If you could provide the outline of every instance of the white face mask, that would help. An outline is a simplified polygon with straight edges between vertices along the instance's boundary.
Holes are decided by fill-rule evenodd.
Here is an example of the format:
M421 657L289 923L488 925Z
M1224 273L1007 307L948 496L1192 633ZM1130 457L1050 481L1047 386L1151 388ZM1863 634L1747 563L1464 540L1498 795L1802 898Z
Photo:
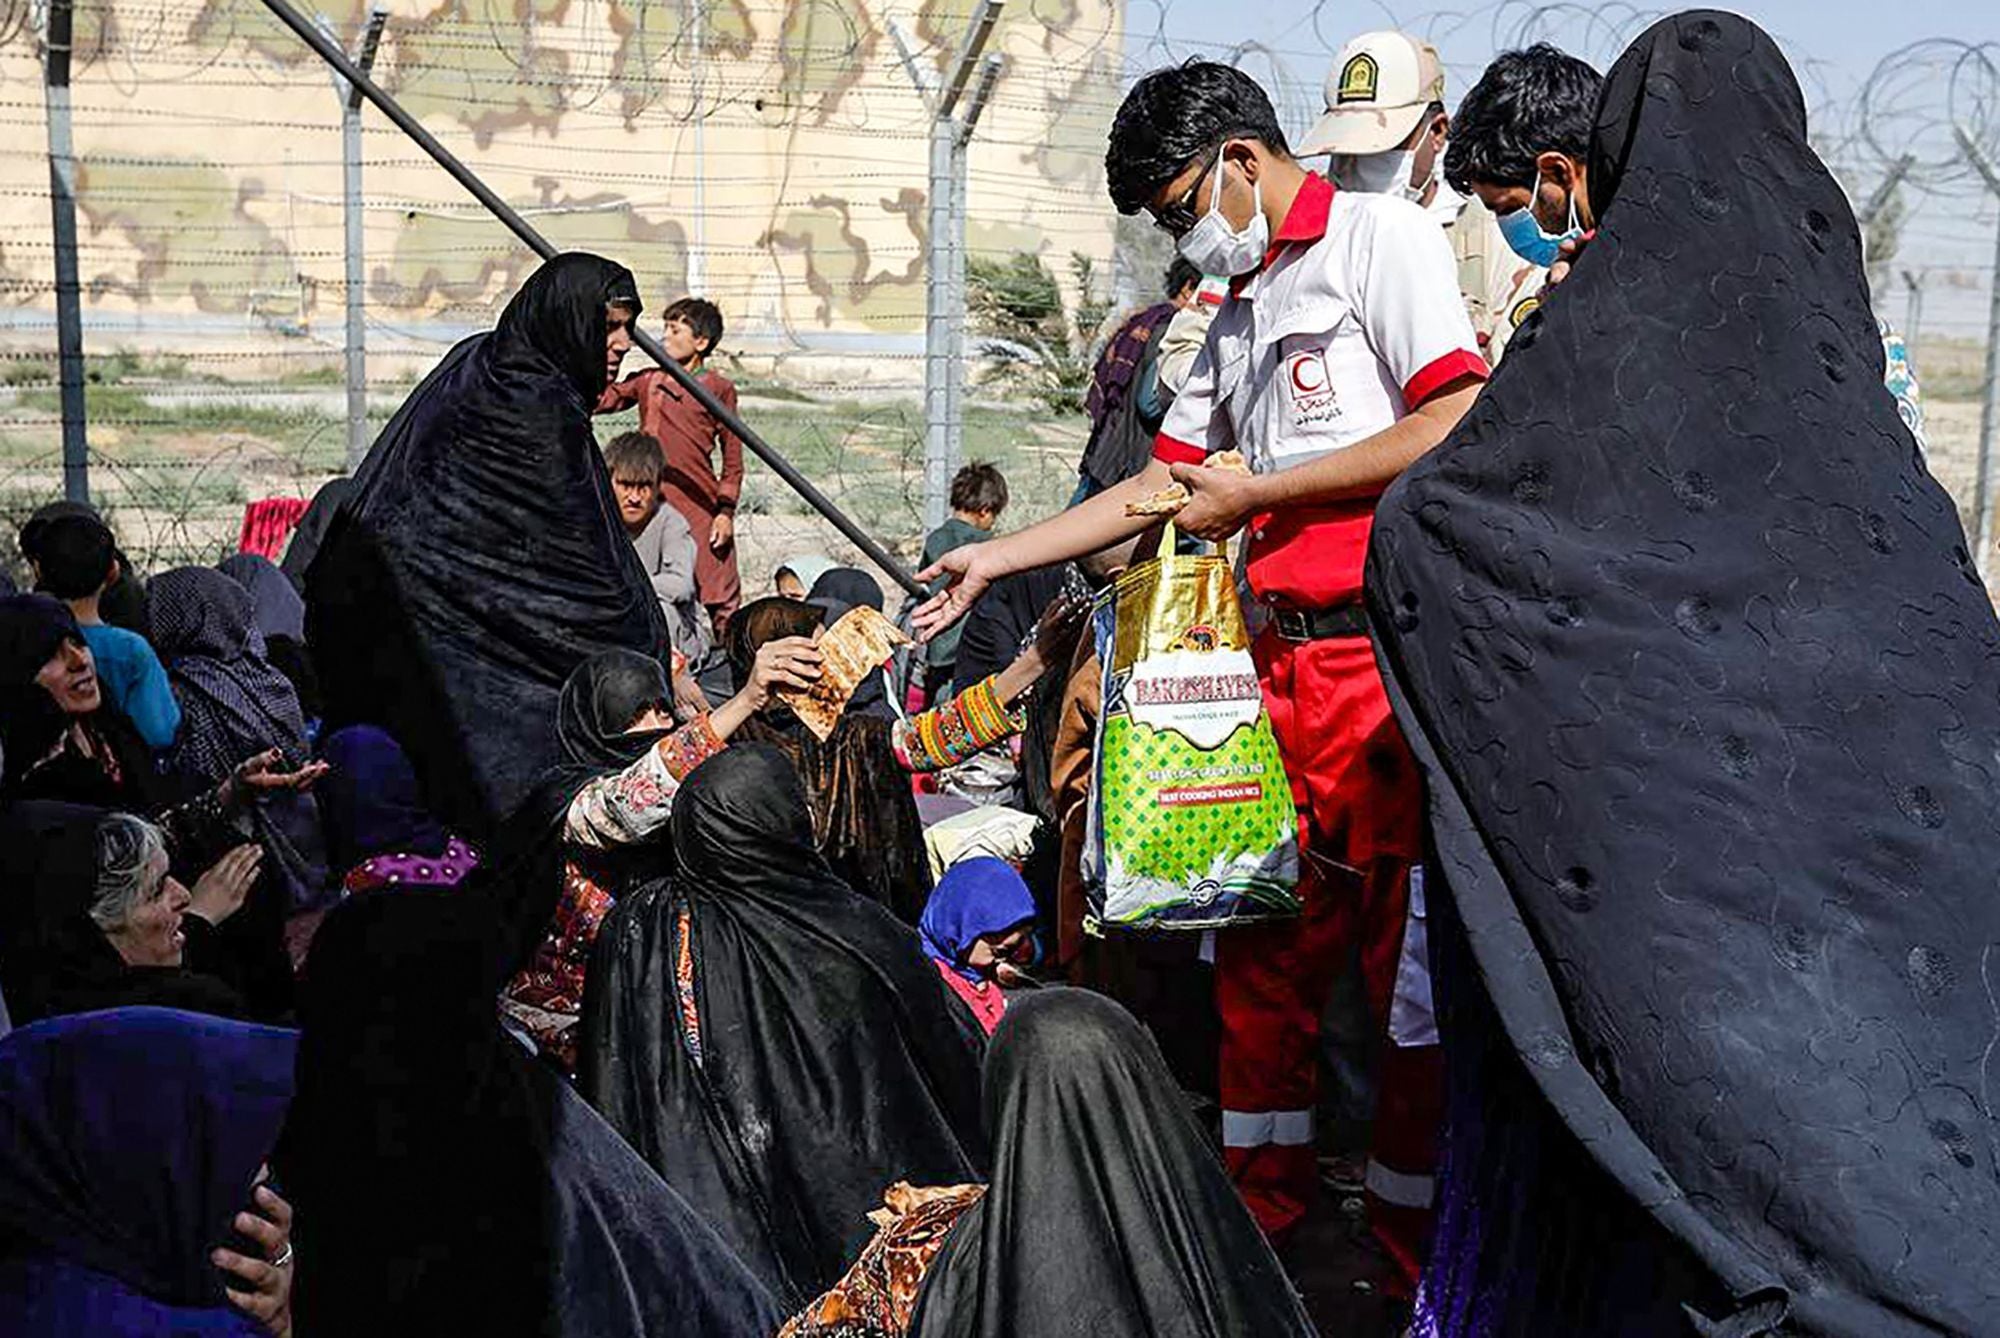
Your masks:
M1233 228L1220 207L1225 164L1218 158L1208 210L1178 242L1179 253L1204 274L1233 277L1251 272L1261 264L1269 243L1269 224L1261 209L1261 183L1252 180L1254 210L1242 230Z
M1331 160L1330 169L1337 186L1358 193L1395 195L1412 201L1420 199L1429 182L1413 188L1409 183L1416 164L1416 149L1402 149L1364 155L1340 155Z

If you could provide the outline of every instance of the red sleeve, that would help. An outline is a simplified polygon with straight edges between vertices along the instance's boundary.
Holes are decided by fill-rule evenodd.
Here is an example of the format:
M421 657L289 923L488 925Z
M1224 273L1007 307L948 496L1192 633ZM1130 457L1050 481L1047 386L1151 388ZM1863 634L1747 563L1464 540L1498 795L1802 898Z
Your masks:
M1168 464L1184 464L1199 465L1205 463L1208 452L1204 449L1163 433L1156 435L1153 458Z
M1457 349L1438 357L1417 371L1402 389L1406 410L1414 411L1450 383L1469 376L1483 381L1491 374L1486 360L1470 350Z
M640 372L607 386L593 412L599 414L617 412L630 408L638 403L648 372Z
M729 513L735 510L740 498L744 476L743 447L741 440L724 426L718 424L718 434L722 450L722 466L717 499L719 512ZM715 377L711 386L721 403L735 415L739 398L734 383L725 378Z

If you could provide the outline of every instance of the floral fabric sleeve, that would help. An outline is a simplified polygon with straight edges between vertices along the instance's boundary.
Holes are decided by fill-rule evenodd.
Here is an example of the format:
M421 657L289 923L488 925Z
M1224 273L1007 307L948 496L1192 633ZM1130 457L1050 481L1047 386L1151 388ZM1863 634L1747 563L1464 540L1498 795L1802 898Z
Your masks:
M1026 726L1025 712L1009 710L1000 702L996 686L997 675L989 676L935 709L896 723L892 735L892 748L904 769L922 774L951 768L1022 731Z
M696 766L726 746L714 732L707 716L701 716L664 737L625 770L587 782L572 800L565 819L565 840L586 848L603 849L638 843L666 826L678 788Z

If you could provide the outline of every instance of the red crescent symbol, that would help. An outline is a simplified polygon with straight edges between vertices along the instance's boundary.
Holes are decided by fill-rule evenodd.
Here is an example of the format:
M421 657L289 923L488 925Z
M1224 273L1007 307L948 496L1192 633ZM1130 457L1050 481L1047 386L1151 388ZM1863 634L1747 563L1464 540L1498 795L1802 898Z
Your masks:
M1314 394L1325 387L1324 362L1315 355L1308 353L1296 356L1292 364L1291 379L1295 391L1302 394ZM1319 375L1309 377L1305 374L1308 367L1317 367Z

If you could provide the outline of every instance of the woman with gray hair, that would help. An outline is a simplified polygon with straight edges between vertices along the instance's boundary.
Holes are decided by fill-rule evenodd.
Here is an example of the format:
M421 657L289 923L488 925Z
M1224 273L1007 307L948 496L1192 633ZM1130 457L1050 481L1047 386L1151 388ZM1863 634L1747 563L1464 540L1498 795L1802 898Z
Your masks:
M172 876L160 828L133 815L49 802L27 802L14 806L0 823L0 873L13 893L0 904L0 971L17 1021L142 1003L239 1018L246 1011L239 992L219 974L214 929L237 911L256 876L263 852L255 844L238 845L203 874L190 889Z

